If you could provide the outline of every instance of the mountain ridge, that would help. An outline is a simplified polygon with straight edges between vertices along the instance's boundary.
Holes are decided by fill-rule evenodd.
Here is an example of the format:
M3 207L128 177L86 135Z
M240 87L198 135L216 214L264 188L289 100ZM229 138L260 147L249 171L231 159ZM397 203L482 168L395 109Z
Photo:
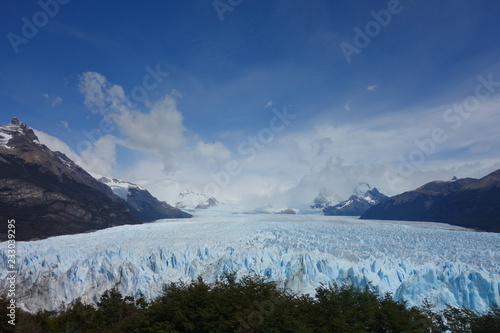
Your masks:
M97 180L61 152L51 150L40 142L32 129L14 117L10 124L0 126L0 217L5 224L10 219L16 219L16 240L28 240L44 238L58 235L85 232L126 224L138 224L147 221L136 218L133 208L112 192L111 188ZM6 234L0 233L0 240L6 239Z
M471 178L465 178L448 181L436 181L430 182L412 191L408 191L390 198L383 202L368 209L360 218L365 219L396 220L439 222L487 231L500 232L500 169L479 179Z
M100 177L98 181L109 186L113 192L127 202L128 206L134 209L133 214L139 219L145 221L151 221L161 219L166 217L183 218L191 217L191 215L177 208L173 207L165 202L159 200L150 194L150 192L138 185L127 181L106 177Z
M378 203L383 201L388 198L388 197L383 194L376 188L372 188L366 183L360 183L353 192L353 194L347 199L335 205L326 205L322 210L324 215L335 216L360 216L369 208Z
M206 209L217 206L223 204L213 197L209 197L202 193L198 193L190 190L185 190L180 192L177 199L176 207L180 209Z

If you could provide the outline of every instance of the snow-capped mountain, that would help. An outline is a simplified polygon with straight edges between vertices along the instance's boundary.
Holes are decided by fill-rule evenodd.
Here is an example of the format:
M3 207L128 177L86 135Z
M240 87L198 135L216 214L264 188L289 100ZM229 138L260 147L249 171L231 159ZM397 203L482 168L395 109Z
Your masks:
M392 291L394 299L408 302L408 306L420 306L425 299L441 308L448 304L454 306L458 305L482 312L500 304L500 250L500 234L476 232L443 224L432 223L377 221L362 223L351 217L333 217L320 215L242 214L214 214L211 210L201 211L189 223L174 221L137 225L126 225L84 234L60 236L34 242L18 242L17 247L16 304L34 312L41 308L54 311L63 303L68 304L79 298L86 303L95 303L104 291L115 287L124 295L138 296L140 292L150 299L159 295L165 283L195 279L200 275L210 283L225 272L236 271L239 277L253 273L264 277L293 292L313 294L320 283L351 283L356 287L364 287L368 282L382 294ZM0 293L9 288L7 261L8 243L0 243Z
M313 202L314 203L309 206L313 209L323 209L328 206L334 205L340 202L341 201L336 194L332 195L329 192L326 188L322 188L319 193L316 197Z
M362 197L366 195L364 194L372 189L370 185L368 183L364 182L360 182L356 187L353 192L352 195L360 197Z
M0 125L0 148L5 149L13 149L15 146L15 142L9 143L12 139L19 141L13 138L15 138L24 136L34 144L40 145L40 143L33 131L15 117L14 116L10 124Z
M4 221L12 218L16 218L16 240L38 239L56 235L77 233L129 223L141 223L132 214L120 198L113 194L110 188L99 182L65 155L57 151L53 151L40 142L32 129L14 117L10 124L0 126L0 219ZM0 239L4 239L6 235L2 232Z
M116 195L123 199L132 210L134 216L144 221L152 221L165 218L180 218L191 217L191 215L171 206L165 202L160 201L149 193L150 192L136 184L126 181L114 178L102 177L97 180L109 186Z
M146 209L135 201L127 201L114 194L110 187L98 181L82 168L61 152L53 151L40 142L33 129L13 117L11 124L0 126L0 220L16 218L16 240L39 239L58 235L80 233L125 224L134 224L153 220L153 215L148 214ZM180 210L170 207L171 215L162 214L154 216L158 218L179 217ZM0 241L6 238L5 232L0 232ZM150 203L155 204L153 199Z
M414 190L397 195L369 209L360 218L365 219L376 219L441 222L488 231L500 232L500 169L479 179L471 178L458 179L454 177L451 181L436 181L430 182Z
M109 186L113 192L121 198L127 201L127 197L132 194L131 193L130 189L134 189L142 191L146 191L145 189L138 185L127 181L121 180L115 178L103 177L98 177L97 180Z
M197 193L187 190L185 190L179 194L176 204L176 207L182 209L206 209L217 206L222 204L213 197L208 197L201 193Z
M389 197L380 192L377 188L373 188L373 189L367 191L361 198L373 205L377 204L381 202L382 202L388 198Z
M275 213L277 214L297 214L297 211L294 209L290 208L286 208L281 210L277 212Z
M387 196L379 192L377 188L372 188L366 183L360 183L351 196L346 200L334 205L327 206L323 208L323 212L325 215L346 216L360 216L371 207L387 199Z

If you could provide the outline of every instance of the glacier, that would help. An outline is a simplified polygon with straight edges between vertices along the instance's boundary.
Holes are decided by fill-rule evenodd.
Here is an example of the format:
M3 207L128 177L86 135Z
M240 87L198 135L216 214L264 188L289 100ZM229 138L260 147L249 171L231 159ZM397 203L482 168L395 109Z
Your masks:
M426 299L438 308L443 308L447 304L466 307L481 313L500 304L500 234L477 232L440 223L360 220L350 217L313 215L231 214L218 211L196 211L190 220L161 220L150 224L120 226L85 234L52 237L44 240L17 243L17 281L16 298L18 306L33 313L39 309L55 311L79 298L85 303L96 303L105 290L115 287L123 294L138 297L141 293L150 300L160 295L163 286L171 282L192 280L200 276L211 283L227 272L237 272L238 277L251 274L262 276L294 293L314 295L320 284L349 283L362 288L369 283L380 293L392 292L394 300L406 301L409 306L421 306ZM4 291L8 288L7 243L0 243L0 290Z

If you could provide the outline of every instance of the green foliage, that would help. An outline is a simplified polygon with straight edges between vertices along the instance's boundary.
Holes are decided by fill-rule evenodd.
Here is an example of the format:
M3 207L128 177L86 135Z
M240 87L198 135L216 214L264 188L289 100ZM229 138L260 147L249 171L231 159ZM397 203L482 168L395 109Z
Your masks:
M257 277L246 277L237 282L232 274L223 280L210 285L204 282L201 278L188 284L180 283L173 283L166 287L162 297L152 304L148 311L151 322L160 323L171 323L170 329L180 332L230 332L251 330L255 332L273 332L277 321L284 321L279 318L279 312L274 313L277 307L286 301L286 295L272 283L266 282L262 279Z
M372 290L367 286L364 290L360 290L348 285L340 287L335 284L327 288L323 286L317 289L316 314L319 314L311 324L315 322L319 332L427 332L430 322L429 318L419 310L414 308L408 310L404 303L399 303L392 300L392 296L388 294L381 298L378 293Z
M477 333L481 333L500 332L500 308L496 308L491 310L486 314L482 316L476 318L471 324L472 332Z
M78 299L72 306L67 309L60 311L59 315L49 319L48 330L50 332L83 332L98 328L96 318L98 314L93 306L84 304Z
M235 274L227 274L224 279L208 284L201 277L189 283L177 282L165 286L162 295L148 304L143 298L124 297L115 288L105 292L95 306L84 304L78 301L56 314L41 311L36 314L30 314L17 310L19 319L15 332L44 333L61 332L143 333L226 332L257 332L273 333L283 332L318 333L341 332L345 333L364 332L382 333L397 332L458 332L485 333L500 332L500 309L493 309L483 316L463 308L449 307L443 311L437 311L427 302L420 308L408 308L405 303L393 301L391 294L380 295L369 286L361 290L349 285L322 286L317 289L315 298L305 295L295 295L288 293L262 278L250 275L237 281ZM12 328L0 323L0 332L14 332ZM1 311L5 312L6 301L0 299Z
M487 314L480 316L469 309L463 308L448 307L443 313L443 315L446 320L448 330L453 333L489 333L500 332L500 309L496 308L489 311Z

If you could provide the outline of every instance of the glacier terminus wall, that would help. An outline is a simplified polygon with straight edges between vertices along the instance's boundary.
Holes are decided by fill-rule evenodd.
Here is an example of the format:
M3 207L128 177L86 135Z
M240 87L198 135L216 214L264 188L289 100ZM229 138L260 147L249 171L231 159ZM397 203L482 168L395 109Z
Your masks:
M210 283L227 272L237 272L239 277L248 274L263 276L292 292L313 294L320 283L349 283L362 287L369 283L381 293L392 292L394 299L407 301L409 306L421 305L425 299L442 309L446 304L463 306L481 312L500 304L500 234L476 232L444 224L407 222L358 220L354 218L313 215L233 214L199 213L189 220L160 220L151 224L121 226L86 234L53 237L46 240L17 243L17 304L32 313L39 309L56 310L63 304L69 304L79 298L86 303L95 303L105 290L115 287L125 295L137 296L141 293L150 300L159 295L164 284L181 280L185 282L201 276ZM7 289L7 243L0 243L0 291Z

